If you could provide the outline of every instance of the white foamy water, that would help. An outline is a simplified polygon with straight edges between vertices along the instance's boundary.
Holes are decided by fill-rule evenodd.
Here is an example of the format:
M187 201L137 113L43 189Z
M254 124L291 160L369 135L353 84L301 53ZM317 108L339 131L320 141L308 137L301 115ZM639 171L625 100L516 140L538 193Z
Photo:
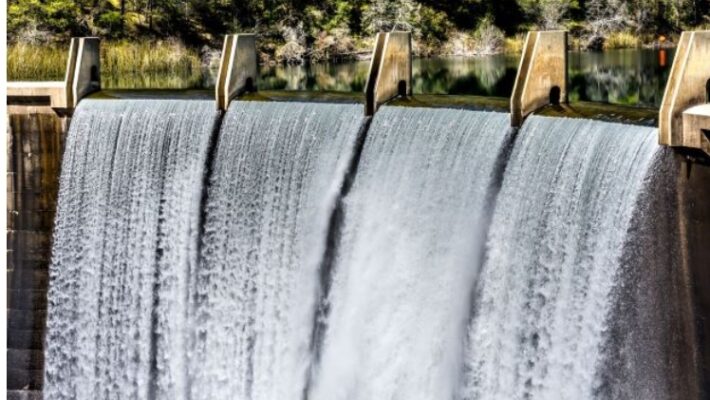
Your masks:
M609 318L623 318L623 315L610 315L614 303L613 288L622 281L620 274L625 243L630 240L628 230L647 175L659 150L655 129L583 120L530 117L521 130L505 173L487 243L487 258L480 279L480 292L477 298L476 314L469 332L465 382L462 397L468 399L594 399L603 383L599 378L603 365L602 347L606 340Z
M374 118L357 163L363 117L361 105L233 101L224 118L217 142L210 146L217 115L212 101L83 101L73 117L63 162L50 279L44 397L48 399L421 400L461 399L510 400L698 398L694 322L687 265L682 264L683 243L677 163L672 152L657 146L655 129L575 119L530 117L520 131L509 158L509 114L458 110L383 107Z
M187 282L196 264L202 184L210 137L214 127L216 112L212 101L102 101L83 100L71 121L62 167L50 276L44 395L46 399L117 399L180 398L185 394L186 374L185 358Z
M195 343L191 369L193 399L300 399L307 385L316 305L320 290L319 267L325 251L329 221L355 147L356 138L363 120L361 105L288 103L234 102L226 114L216 152L208 196L201 263L196 279L196 299Z
M321 400L355 399L451 399L458 389L463 362L463 341L470 308L471 293L477 274L486 224L485 214L490 186L494 183L496 161L506 141L509 121L508 114L457 110L384 107L376 115L368 134L352 191L345 200L345 217L330 297L331 309L322 357L309 398Z

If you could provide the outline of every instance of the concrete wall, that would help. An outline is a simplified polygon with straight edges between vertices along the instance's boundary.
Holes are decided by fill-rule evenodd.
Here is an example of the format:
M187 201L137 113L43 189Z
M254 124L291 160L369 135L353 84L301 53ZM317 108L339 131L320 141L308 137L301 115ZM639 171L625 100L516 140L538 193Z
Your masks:
M42 388L44 359L43 348L47 300L48 268L50 260L52 228L56 206L60 165L64 138L68 120L56 115L50 107L27 109L31 112L22 114L10 113L7 133L8 157L7 175L8 223L7 237L8 251L7 255L8 323L7 378L8 399L38 398Z
M690 277L696 328L700 355L698 362L701 380L705 396L710 396L710 241L710 188L710 166L685 162L683 156L678 155L679 164L678 191L679 205L681 218L679 230L681 235L684 265Z
M7 148L8 154L7 177L7 288L8 292L7 395L7 399L40 399L43 382L44 354L44 339L47 309L48 272L51 256L52 231L56 207L62 151L70 115L77 103L86 95L100 89L99 38L73 38L69 50L65 80L60 82L8 82L8 105Z

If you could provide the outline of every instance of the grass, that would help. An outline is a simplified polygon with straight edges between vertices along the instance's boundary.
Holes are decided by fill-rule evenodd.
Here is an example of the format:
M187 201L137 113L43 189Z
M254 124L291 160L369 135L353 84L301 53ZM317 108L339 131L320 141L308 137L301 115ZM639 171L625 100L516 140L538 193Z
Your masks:
M197 51L188 48L176 41L161 41L159 42L142 42L138 43L128 42L109 42L102 46L102 66L108 74L112 74L129 72L134 73L156 72L165 73L191 73L195 71L199 72L201 67L200 57Z
M17 44L8 46L7 72L8 80L62 80L64 77L66 66L68 51L68 46L38 46L23 44Z
M638 36L628 32L617 32L609 35L606 39L604 43L604 49L616 49L637 48L641 46L641 42Z
M185 86L200 80L202 75L200 56L198 52L176 41L136 42L101 42L101 69L102 79L108 87L122 87L126 84L131 88L140 87L149 83L153 88ZM29 80L36 81L64 79L69 44L60 46L17 44L9 45L7 62L8 72L8 80Z

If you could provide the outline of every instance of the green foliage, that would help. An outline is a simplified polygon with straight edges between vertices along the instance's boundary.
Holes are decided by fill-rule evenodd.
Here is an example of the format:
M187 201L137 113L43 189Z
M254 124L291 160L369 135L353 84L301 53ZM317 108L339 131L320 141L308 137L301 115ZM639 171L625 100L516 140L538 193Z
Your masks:
M79 20L80 10L74 1L66 0L52 0L45 2L38 0L12 0L8 5L8 33L28 38L30 42L47 40L48 36L67 37L79 30Z
M339 58L370 50L371 42L367 40L378 32L396 29L413 31L416 47L424 54L440 52L447 48L466 49L465 41L477 35L494 44L496 49L518 48L514 41L507 44L499 38L501 34L509 38L529 29L568 27L577 43L603 43L605 39L622 31L648 38L660 34L666 35L710 23L710 0L372 0L8 0L8 38L11 43L35 44L53 42L65 43L71 35L97 35L109 40L133 39L152 40L175 38L194 48L205 46L219 48L224 34L234 32L257 32L263 60L302 61L312 59ZM621 46L632 41L612 39Z

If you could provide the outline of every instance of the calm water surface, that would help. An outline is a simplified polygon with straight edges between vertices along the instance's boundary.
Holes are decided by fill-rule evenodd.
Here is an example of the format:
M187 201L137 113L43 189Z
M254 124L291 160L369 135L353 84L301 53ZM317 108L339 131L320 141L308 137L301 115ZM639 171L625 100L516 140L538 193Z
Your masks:
M617 50L602 52L571 52L569 58L570 101L593 101L646 106L659 106L672 61L673 50L645 50ZM519 60L518 55L497 55L477 58L443 58L415 59L413 66L413 90L415 94L460 94L509 97L512 91ZM262 67L259 88L266 89L323 91L363 91L369 63L362 61L340 64L320 64L309 66L298 66Z
M569 101L592 101L644 106L656 106L660 104L674 54L673 50L628 49L599 52L569 52ZM510 97L518 65L519 55L496 55L477 58L444 57L413 60L413 90L415 94L459 94ZM258 87L263 90L350 91L361 92L364 88L370 61L355 61L344 63L324 63L302 66L261 66ZM211 70L199 75L141 76L103 77L105 88L210 88L214 86L215 71Z

